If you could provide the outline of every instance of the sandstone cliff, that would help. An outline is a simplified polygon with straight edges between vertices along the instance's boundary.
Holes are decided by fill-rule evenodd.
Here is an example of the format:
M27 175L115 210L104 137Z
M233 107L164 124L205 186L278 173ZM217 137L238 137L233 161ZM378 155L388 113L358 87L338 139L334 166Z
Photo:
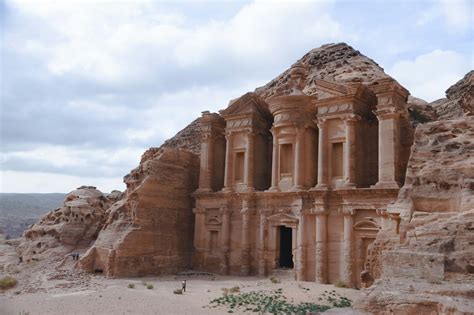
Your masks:
M107 220L96 241L79 263L84 270L104 272L107 276L136 276L165 274L176 272L190 267L193 245L194 215L192 211L193 203L190 194L197 188L198 182L199 160L198 156L186 150L180 149L165 148L159 149L153 148L143 154L141 164L123 179L127 185L126 197L116 203L109 209Z
M432 108L435 110L438 120L445 120L458 118L464 116L469 116L474 115L474 70L470 70L462 79L446 90L446 98L441 99L431 103Z
M388 207L388 214L393 220L392 228L381 231L369 251L366 271L363 276L366 285L371 285L374 279L380 278L373 286L365 290L363 298L356 302L356 308L371 314L410 314L415 313L438 314L469 314L474 308L472 289L474 285L474 140L474 117L470 116L469 109L473 107L472 94L472 84L466 84L466 78L472 78L472 71L467 76L447 91L448 101L435 110L436 118L442 120L418 125L408 165L405 184L400 191L397 202ZM452 120L443 120L456 117Z
M108 197L94 187L90 186L82 186L67 195L63 205L59 208L51 211L42 217L40 220L25 231L18 248L19 254L23 261L36 260L40 260L46 258L55 253L60 254L64 254L76 249L90 246L97 236L105 221L107 208L120 197L120 192L115 192Z

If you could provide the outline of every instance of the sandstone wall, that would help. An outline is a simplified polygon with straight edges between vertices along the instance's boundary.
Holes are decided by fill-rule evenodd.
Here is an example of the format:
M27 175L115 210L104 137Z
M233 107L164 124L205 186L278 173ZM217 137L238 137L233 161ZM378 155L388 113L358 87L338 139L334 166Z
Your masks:
M188 151L181 149L162 148L146 152L139 166L124 178L127 185L127 196L109 209L109 215L106 223L93 246L80 261L81 267L89 271L102 271L108 276L115 276L119 277L130 276L156 275L176 272L190 267L193 250L194 216L192 212L193 204L190 194L197 188L198 182L199 159L196 155Z

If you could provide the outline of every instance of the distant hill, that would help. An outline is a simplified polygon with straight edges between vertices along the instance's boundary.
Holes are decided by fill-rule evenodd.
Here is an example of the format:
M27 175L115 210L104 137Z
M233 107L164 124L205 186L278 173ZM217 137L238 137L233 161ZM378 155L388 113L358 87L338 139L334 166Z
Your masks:
M28 226L36 221L44 214L53 209L60 207L66 196L66 194L58 193L42 194L38 193L0 193L0 229L7 237L12 238L20 237L23 232Z

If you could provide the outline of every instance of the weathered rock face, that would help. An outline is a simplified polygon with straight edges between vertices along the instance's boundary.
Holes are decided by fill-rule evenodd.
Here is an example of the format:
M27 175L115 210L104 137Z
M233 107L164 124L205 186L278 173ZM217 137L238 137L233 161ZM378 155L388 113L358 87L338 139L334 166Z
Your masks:
M453 119L465 116L470 116L474 114L474 69L465 75L462 79L452 86L446 91L446 98L435 101L430 104L434 109L439 120L444 120Z
M173 138L166 140L164 144L160 147L178 148L185 149L190 151L196 154L200 154L201 144L201 128L202 130L201 122L201 118L197 118L187 126L176 134Z
M328 44L312 50L302 57L296 64L305 68L307 75L304 85L303 92L308 95L322 94L323 92L317 89L317 80L322 80L345 83L363 83L367 85L371 85L382 79L391 79L378 64L350 46L344 43L339 43L335 44ZM266 100L277 95L286 95L290 93L296 82L290 79L290 75L292 71L292 67L262 87L256 89L255 91L262 99Z
M18 248L19 254L23 261L28 261L32 259L40 260L47 257L53 253L66 253L78 248L88 247L96 238L106 219L106 211L115 199L109 199L101 192L94 187L90 186L82 186L68 194L63 206L48 213L26 231Z
M127 196L113 205L108 211L108 218L96 241L92 247L80 261L80 266L89 271L102 271L108 276L135 276L165 274L179 271L190 267L191 257L193 251L194 215L192 211L193 203L190 195L198 186L199 157L188 151L181 149L162 148L148 150L143 156L140 165L124 178L127 185Z
M395 211L399 211L404 222L409 222L415 212L431 213L436 212L455 212L466 211L474 208L474 200L472 194L474 187L474 117L467 117L459 120L433 122L418 126L408 165L405 184L400 193L398 202L391 208Z
M394 219L399 220L399 224L394 223L391 229L382 230L369 250L367 265L366 285L370 285L373 279L380 278L372 287L365 291L365 296L355 304L361 310L374 314L407 314L423 312L433 314L466 314L474 308L472 289L474 282L474 136L474 117L466 117L456 120L438 121L418 126L408 165L405 185L400 191L397 203L388 207L388 211ZM458 284L461 278L464 285ZM456 295L456 299L449 298Z

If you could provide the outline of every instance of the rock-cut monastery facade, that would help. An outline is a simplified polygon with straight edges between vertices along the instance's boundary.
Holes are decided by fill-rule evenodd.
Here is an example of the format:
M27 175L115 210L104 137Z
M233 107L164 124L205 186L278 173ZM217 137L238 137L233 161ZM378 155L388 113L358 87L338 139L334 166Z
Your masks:
M409 92L393 79L383 79L369 86L358 83L341 84L319 80L316 84L318 89L317 95L309 96L302 92L305 69L297 64L291 68L290 79L297 83L290 94L270 98L265 102L255 93L248 93L233 102L218 114L204 112L201 119L203 134L200 160L199 187L192 195L195 200L195 218L193 268L233 275L268 275L278 268L293 270L296 279L321 283L343 282L349 286L360 286L360 275L367 261L367 251L380 229L396 226L400 218L387 212L387 205L396 200L399 188L403 183L413 137L413 130L408 122L407 101Z

